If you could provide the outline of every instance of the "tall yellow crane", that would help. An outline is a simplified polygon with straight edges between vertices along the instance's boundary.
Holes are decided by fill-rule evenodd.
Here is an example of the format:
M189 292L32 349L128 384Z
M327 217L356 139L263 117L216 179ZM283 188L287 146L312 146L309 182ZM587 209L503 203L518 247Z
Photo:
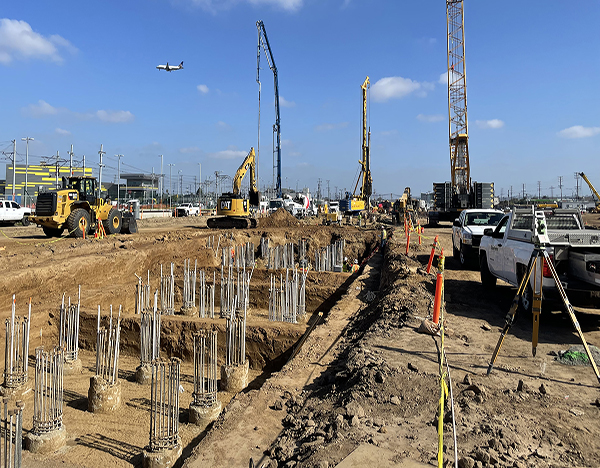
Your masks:
M368 128L367 109L367 98L368 90L370 83L368 75L361 86L363 107L362 112L362 130L361 134L362 140L362 148L361 153L362 157L359 161L361 168L354 190L351 196L347 192L346 198L339 203L340 211L347 212L358 212L367 209L370 205L370 198L372 194L372 177L370 169L370 128ZM357 195L358 183L361 183L360 193Z
M218 199L217 204L217 215L222 217L210 218L206 221L209 228L236 228L240 229L249 228L253 228L257 226L256 219L250 217L250 205L255 206L259 206L260 194L257 188L256 175L256 158L253 146L250 151L238 169L234 177L233 182L232 192L223 193ZM241 193L241 185L244 178L248 171L250 172L250 178L249 199L244 198Z
M600 195L596 190L594 186L588 178L583 172L578 173L586 182L590 188L591 191L596 198L595 203L595 210L596 212L600 212Z

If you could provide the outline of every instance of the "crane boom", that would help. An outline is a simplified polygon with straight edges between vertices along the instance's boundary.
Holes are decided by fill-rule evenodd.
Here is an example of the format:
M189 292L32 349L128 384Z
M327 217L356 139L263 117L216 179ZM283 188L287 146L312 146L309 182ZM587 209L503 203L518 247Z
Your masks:
M260 63L261 47L264 52L268 62L269 66L273 73L274 77L275 109L276 120L273 126L273 135L274 141L273 158L277 160L273 167L276 168L276 187L277 197L282 198L281 175L281 146L280 123L280 103L278 85L278 74L273 55L268 39L265 27L263 22L260 19L256 24L258 32L257 74L257 82L261 83L259 79L260 71Z
M600 211L600 195L596 190L593 184L583 172L580 172L579 175L585 180L594 196L596 197L595 206L596 204L596 212Z
M468 144L468 128L467 113L466 80L465 45L464 36L464 9L462 0L446 0L447 12L447 52L449 135L452 189L455 194L468 194L470 190L470 170Z

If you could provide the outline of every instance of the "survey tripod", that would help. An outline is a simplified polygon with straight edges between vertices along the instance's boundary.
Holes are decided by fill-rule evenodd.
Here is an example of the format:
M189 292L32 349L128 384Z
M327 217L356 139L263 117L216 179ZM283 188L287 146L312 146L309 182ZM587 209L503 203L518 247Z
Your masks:
M553 263L546 248L550 241L547 232L545 216L543 211L534 211L532 240L534 244L534 249L528 263L528 267L522 278L506 318L506 321L488 367L487 375L490 375L504 340L514 321L521 299L529 284L531 275L533 274L533 284L532 291L533 295L532 308L533 322L532 345L532 353L535 357L538 342L539 322L542 305L542 290L544 265L550 272L563 303L573 325L580 339L597 378L600 384L600 374L570 302Z

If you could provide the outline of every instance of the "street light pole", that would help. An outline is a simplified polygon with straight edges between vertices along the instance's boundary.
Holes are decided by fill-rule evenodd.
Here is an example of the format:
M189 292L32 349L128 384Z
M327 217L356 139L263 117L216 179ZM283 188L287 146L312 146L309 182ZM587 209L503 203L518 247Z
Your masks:
M171 163L167 165L169 165L170 174L169 183L169 209L171 212L172 208L172 167L175 164Z
M34 138L30 137L26 137L21 139L22 141L26 141L26 158L25 179L25 183L23 192L24 200L24 206L27 206L27 195L28 173L28 145L29 141L34 141Z
M201 163L198 163L199 167L199 188L198 197L199 207L201 211L201 201L202 187L201 168Z
M123 156L124 155L119 154L118 155L114 155L118 158L118 165L117 184L117 209L119 209L120 188L120 161Z

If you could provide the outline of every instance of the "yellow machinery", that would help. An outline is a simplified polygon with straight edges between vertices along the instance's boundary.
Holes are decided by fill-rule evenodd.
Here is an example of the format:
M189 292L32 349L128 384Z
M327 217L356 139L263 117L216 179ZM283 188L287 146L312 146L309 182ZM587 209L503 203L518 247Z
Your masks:
M407 214L415 224L416 219L414 210L413 201L411 197L411 191L410 187L406 187L402 196L392 204L392 219L396 221L399 225L403 220L404 215Z
M208 228L221 228L228 229L235 228L240 229L249 228L253 228L257 226L256 219L250 217L250 205L255 206L259 206L260 195L257 188L256 181L255 153L253 146L249 153L238 169L234 177L232 192L222 194L217 201L217 213L218 217L208 219L207 224ZM241 185L244 177L249 170L250 172L250 183L249 200L241 197Z
M69 235L76 237L82 237L90 232L90 229L95 229L98 222L102 222L107 234L121 233L122 221L122 216L119 210L103 199L98 196L96 178L87 176L79 177L63 178L63 188L59 190L40 193L37 198L35 216L29 219L33 222L41 226L47 237L59 237L67 228Z
M362 118L362 158L359 162L361 169L352 196L348 192L345 199L341 200L339 206L341 212L354 213L368 209L370 205L370 197L372 193L372 178L370 168L370 129L368 129L367 116L367 93L370 83L368 75L361 86L363 107ZM360 194L356 194L359 182L361 183Z
M600 196L591 182L586 175L582 172L578 174L585 180L593 194L596 198L595 203L595 210L596 212L600 212Z

